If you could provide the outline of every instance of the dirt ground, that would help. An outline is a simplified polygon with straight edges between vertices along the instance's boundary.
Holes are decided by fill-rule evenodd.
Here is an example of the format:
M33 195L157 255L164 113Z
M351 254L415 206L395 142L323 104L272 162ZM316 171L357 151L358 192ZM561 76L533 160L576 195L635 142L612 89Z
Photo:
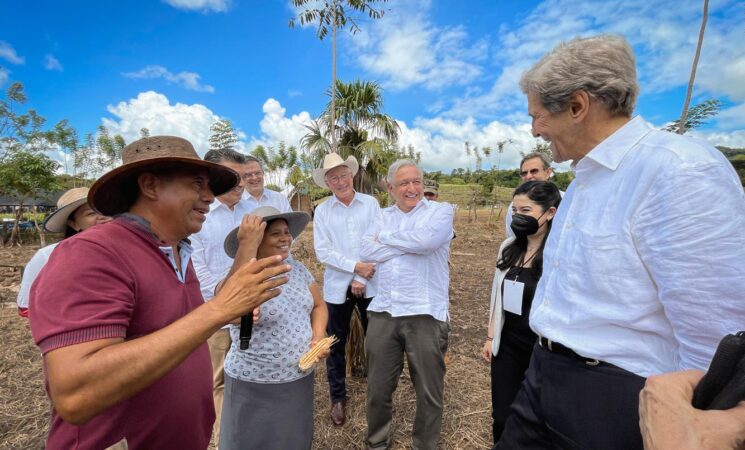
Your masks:
M441 449L485 449L491 446L489 367L478 354L484 341L489 290L494 270L497 250L503 234L502 220L489 219L490 211L480 211L476 221L468 221L467 211L460 211L456 219L457 238L452 242L450 292L451 330L449 344L449 361L446 378L444 418L440 445ZM0 400L0 449L42 449L48 424L50 405L44 390L40 355L31 338L27 320L17 316L15 302L20 276L19 267L31 258L37 247L0 248ZM329 416L328 386L324 367L321 363L316 372L314 449L335 449L344 450L364 448L366 383L364 378L348 378L348 392L347 423L341 428L332 427ZM408 374L403 374L394 397L394 449L409 448L415 405L415 394ZM312 232L306 230L294 245L292 254L310 269L318 281L322 281L322 267L315 259L312 243Z

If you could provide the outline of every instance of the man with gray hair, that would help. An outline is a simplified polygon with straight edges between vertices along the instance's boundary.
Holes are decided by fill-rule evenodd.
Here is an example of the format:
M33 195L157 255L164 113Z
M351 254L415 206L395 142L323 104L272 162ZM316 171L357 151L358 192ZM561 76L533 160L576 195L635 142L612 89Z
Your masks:
M523 183L529 181L549 181L553 174L553 170L548 159L545 154L538 152L531 152L523 157L520 163L520 176ZM513 211L513 203L509 204L505 218L505 238L515 237L515 234L511 227Z
M363 237L360 260L377 263L378 293L368 307L368 325L366 341L366 354L368 369L367 411L368 429L366 441L368 449L386 448L390 445L392 414L392 396L403 368L403 355L407 357L411 379L416 393L416 413L412 434L412 447L418 449L435 449L438 442L442 419L445 368L444 355L447 349L449 328L448 321L449 247L453 234L453 209L451 204L431 201L423 198L423 176L418 166L412 160L398 160L390 166L387 177L388 193L395 201L395 205L382 210Z
M705 141L657 130L638 116L632 117L638 91L634 54L622 37L603 35L561 43L521 77L520 87L527 96L534 136L548 140L555 162L571 160L576 175L560 206L544 251L544 271L534 296L529 323L539 337L525 380L515 400L497 449L589 448L602 449L642 449L638 410L640 392L648 376L686 369L707 369L720 338L742 328L745 306L742 297L745 287L745 195L733 167L720 152Z

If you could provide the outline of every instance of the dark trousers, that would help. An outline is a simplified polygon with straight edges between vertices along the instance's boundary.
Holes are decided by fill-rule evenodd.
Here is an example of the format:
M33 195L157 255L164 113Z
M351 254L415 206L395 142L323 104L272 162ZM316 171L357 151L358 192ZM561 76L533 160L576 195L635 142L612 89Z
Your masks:
M500 439L508 416L510 412L510 407L519 391L529 365L532 353L532 346L526 347L525 343L504 333L501 338L500 346L497 355L491 358L491 397L492 401L493 437L495 443Z
M602 362L595 366L588 365L584 360L554 353L536 344L525 380L515 400L500 440L494 447L495 450L518 449L570 449L631 450L643 448L639 426L638 405L638 396L645 382L644 378L610 364Z
M345 304L336 304L326 303L328 311L327 334L336 336L339 342L332 347L326 361L331 403L335 403L346 399L346 367L345 348L350 328L350 322L355 306L359 312L363 328L366 332L368 323L367 316L367 308L373 298L367 298L355 297L348 288Z

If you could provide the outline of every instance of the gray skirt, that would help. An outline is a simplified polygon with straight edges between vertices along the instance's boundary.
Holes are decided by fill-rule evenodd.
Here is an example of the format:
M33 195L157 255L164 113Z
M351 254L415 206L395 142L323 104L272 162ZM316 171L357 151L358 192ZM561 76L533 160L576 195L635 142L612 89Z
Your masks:
M235 379L225 374L225 383L219 445L219 450L295 450L310 449L313 436L314 375L313 373L291 382L274 384L254 383Z

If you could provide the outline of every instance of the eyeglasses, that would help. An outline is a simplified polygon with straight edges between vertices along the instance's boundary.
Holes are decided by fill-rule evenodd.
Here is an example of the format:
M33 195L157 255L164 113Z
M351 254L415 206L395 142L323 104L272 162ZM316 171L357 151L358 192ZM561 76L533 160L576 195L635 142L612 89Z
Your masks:
M264 173L261 171L256 171L258 172L245 173L240 177L244 180L247 180L251 178L262 178Z
M335 184L339 182L347 179L351 177L351 172L347 172L347 173L340 175L331 177L327 176L326 177L327 182L332 182L330 183Z
M534 168L529 171L522 171L520 172L520 176L523 178L527 177L528 175L529 174L534 176L538 174L542 169Z
M398 186L400 188L406 188L410 186L418 187L422 185L422 180L420 179L414 179L412 180L405 180L399 183Z

